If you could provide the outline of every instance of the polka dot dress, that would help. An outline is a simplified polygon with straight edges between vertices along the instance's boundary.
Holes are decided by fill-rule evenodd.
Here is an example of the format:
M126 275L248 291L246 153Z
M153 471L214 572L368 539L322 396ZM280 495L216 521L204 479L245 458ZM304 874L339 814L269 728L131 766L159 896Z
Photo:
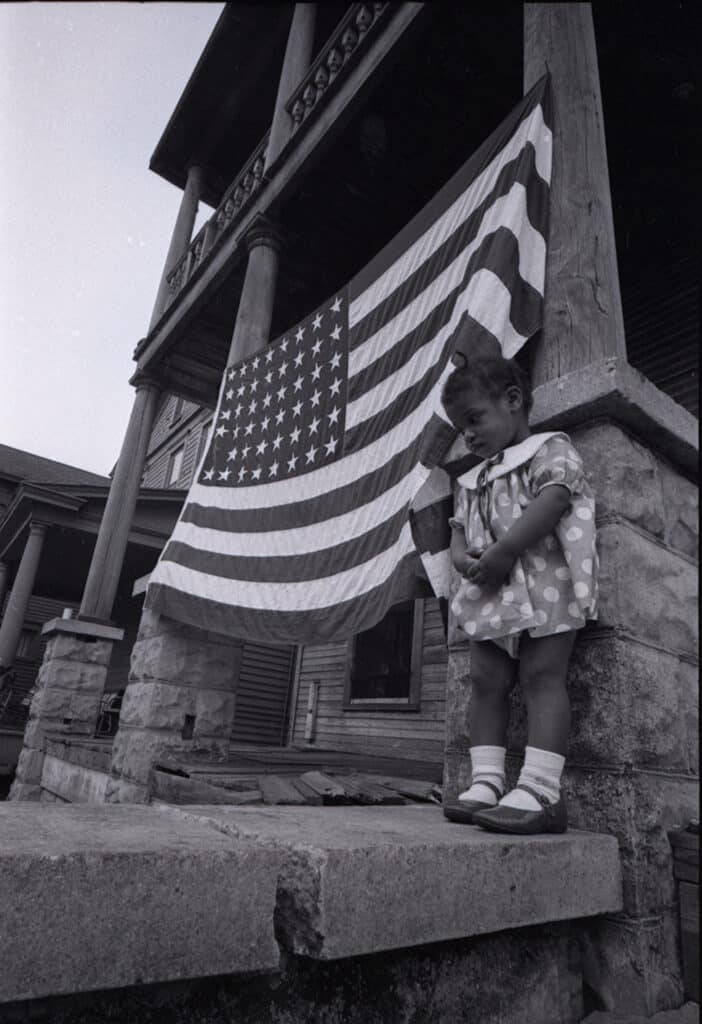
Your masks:
M461 629L471 640L492 640L517 658L519 635L524 631L535 637L581 629L587 620L596 618L598 558L595 543L595 502L584 476L581 458L565 433L534 435L474 468L457 481L454 526L464 526L469 554L475 557L506 533L527 506L547 487L559 483L571 492L571 504L555 528L516 560L509 577L497 588L480 587L454 573L451 591L451 608Z

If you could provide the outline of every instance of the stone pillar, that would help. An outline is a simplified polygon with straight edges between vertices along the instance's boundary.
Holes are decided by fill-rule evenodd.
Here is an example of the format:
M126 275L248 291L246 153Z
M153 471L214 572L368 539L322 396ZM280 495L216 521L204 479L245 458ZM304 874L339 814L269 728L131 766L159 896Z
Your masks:
M2 610L6 592L7 591L8 573L8 568L6 563L0 561L0 617L2 614Z
M77 620L55 619L45 624L42 631L48 641L39 674L10 797L14 800L38 800L41 795L41 780L44 762L44 742L48 732L90 737L94 735L113 643L122 639L123 631L112 627Z
M268 343L276 288L281 237L276 227L264 218L260 216L246 235L246 242L249 255L245 277L227 362L231 363L245 358L260 350Z
M112 611L141 481L148 443L152 428L159 394L158 388L154 381L146 376L137 375L134 381L136 388L135 400L101 523L83 595L80 611L80 617L107 621Z
M148 786L150 769L160 758L205 756L216 761L226 758L233 723L235 690L242 650L240 642L159 616L145 609L142 615L137 641L133 648L129 681L121 709L118 731L113 745L112 782L108 789L108 802L146 803L149 799Z
M215 759L226 758L231 734L242 642L176 622L143 610L137 641L133 649L131 669L113 749L112 784L108 798L113 802L145 802L149 800L148 787L149 771L158 757L202 754ZM249 258L227 363L244 358L265 347L269 337L278 266L279 236L273 225L261 217L246 236Z
M38 522L30 522L28 536L0 628L0 668L10 666L14 660L21 635L29 601L33 589L45 536L48 525Z
M188 170L186 182L171 239L148 330L151 331L165 310L169 290L167 278L176 263L185 252L192 238L203 182L203 169L196 165L191 165Z
M317 5L313 3L297 3L294 10L278 87L266 156L266 170L272 166L292 134L292 120L284 106L309 69L313 47Z

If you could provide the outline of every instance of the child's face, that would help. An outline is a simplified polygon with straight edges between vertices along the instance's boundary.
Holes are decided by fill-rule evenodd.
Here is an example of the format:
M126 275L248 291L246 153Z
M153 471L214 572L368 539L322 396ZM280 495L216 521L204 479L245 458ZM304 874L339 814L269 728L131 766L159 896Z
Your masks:
M529 433L521 392L518 387L510 387L504 394L496 398L485 392L474 388L468 389L453 399L447 411L453 423L462 433L469 448L482 459L488 458L507 447L524 439Z

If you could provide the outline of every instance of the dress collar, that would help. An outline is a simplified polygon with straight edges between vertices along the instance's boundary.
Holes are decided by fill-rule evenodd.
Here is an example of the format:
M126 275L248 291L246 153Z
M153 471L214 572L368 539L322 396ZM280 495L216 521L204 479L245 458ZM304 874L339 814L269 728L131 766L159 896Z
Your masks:
M532 458L547 440L558 435L568 440L567 435L559 431L532 434L521 442L504 449L501 460L493 463L494 456L481 462L457 478L457 483L470 490L476 490L479 474L487 467L486 482L490 482L509 473Z

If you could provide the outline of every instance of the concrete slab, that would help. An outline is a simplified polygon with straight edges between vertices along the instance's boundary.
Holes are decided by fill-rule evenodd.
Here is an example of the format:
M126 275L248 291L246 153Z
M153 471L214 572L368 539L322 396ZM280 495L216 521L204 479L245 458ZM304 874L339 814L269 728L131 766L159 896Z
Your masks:
M41 782L42 787L49 792L72 804L105 804L107 787L111 777L109 773L98 771L51 756L47 754L44 758Z
M560 836L504 836L446 822L439 807L248 807L237 808L192 806L164 808L164 812L191 821L209 821L233 837L285 851L276 910L277 936L282 945L295 953L326 960L482 934L515 927L616 912L622 907L621 876L617 840L611 836L572 831Z
M205 822L178 820L154 807L24 804L14 802L0 805L0 935L3 941L0 962L0 1002L177 979L201 978L222 973L276 970L280 959L273 926L276 885L282 862L282 851L248 842L239 842Z

